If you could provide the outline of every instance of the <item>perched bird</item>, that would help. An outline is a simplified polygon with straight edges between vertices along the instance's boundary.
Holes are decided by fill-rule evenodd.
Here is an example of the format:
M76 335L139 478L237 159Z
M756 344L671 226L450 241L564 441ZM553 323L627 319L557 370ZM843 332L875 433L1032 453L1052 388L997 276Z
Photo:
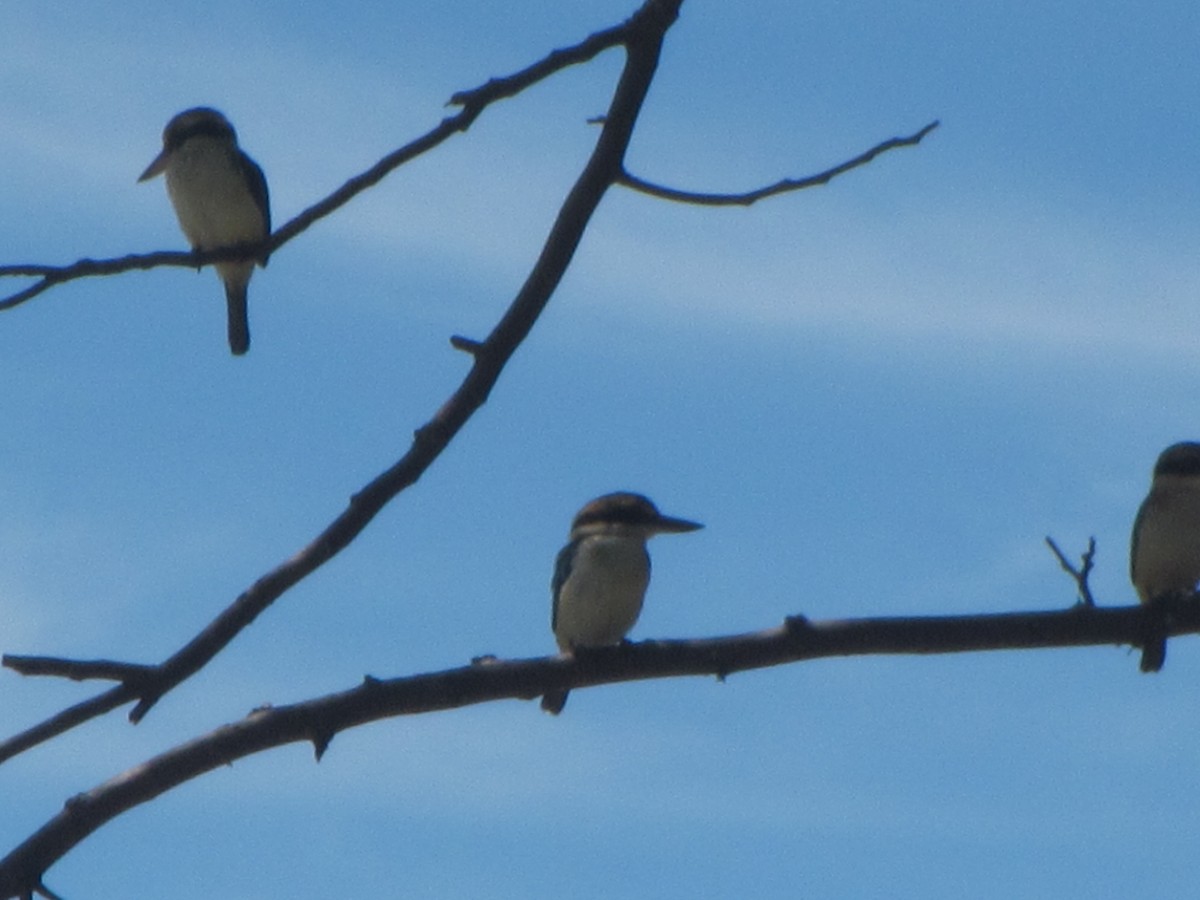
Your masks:
M183 232L195 251L261 242L271 231L267 182L260 167L237 146L236 132L221 112L200 106L180 113L170 120L163 133L163 150L138 178L139 183L165 172L167 190ZM215 267L225 286L228 309L228 338L233 355L246 354L250 341L247 317L247 289L255 260L216 262ZM260 266L268 264L266 254L257 261Z
M1193 594L1200 579L1200 443L1182 442L1166 448L1157 459L1149 493L1139 508L1133 529L1131 544L1131 579L1143 604L1150 604L1173 596ZM1158 671L1165 661L1166 635L1162 628L1154 628L1145 638L1140 669L1144 672Z
M602 496L586 504L574 518L567 545L558 553L552 584L553 602L551 624L560 651L571 655L576 649L619 644L639 617L650 576L651 564L645 541L656 534L688 532L704 527L698 523L662 515L650 500L639 494L620 492ZM542 699L541 708L557 716L566 703L568 691L548 692Z

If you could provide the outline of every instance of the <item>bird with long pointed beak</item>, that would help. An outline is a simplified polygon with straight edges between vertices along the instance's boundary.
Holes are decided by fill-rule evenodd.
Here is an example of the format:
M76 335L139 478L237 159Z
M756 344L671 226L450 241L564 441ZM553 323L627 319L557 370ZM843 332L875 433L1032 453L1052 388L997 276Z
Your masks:
M568 544L558 553L552 584L553 601L551 623L560 652L572 654L578 649L619 644L633 627L640 613L652 570L646 543L649 538L660 533L684 533L702 528L702 524L661 514L650 500L639 494L620 492L604 495L586 504L573 519ZM569 693L564 690L545 694L540 708L555 715L562 711Z
M1166 448L1157 459L1149 493L1139 508L1133 529L1131 544L1131 579L1143 604L1151 605L1174 596L1193 594L1200 579L1200 443L1182 442ZM1164 629L1152 629L1145 639L1140 667L1143 672L1157 672L1165 662L1166 638Z
M262 242L271 232L267 182L260 167L238 147L236 133L227 119L217 110L199 106L180 113L171 119L163 133L163 150L137 179L140 183L165 172L167 190L181 228L193 250L200 251ZM228 339L233 355L246 354L250 341L247 306L247 289L256 259L221 261L214 265L224 284L228 311ZM256 263L265 267L268 258L265 254Z

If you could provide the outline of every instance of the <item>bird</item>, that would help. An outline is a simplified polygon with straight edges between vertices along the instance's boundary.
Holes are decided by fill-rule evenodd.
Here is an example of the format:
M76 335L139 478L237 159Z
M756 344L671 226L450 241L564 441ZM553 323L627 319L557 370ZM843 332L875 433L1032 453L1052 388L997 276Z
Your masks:
M615 492L598 497L584 505L573 519L567 544L558 552L551 588L553 597L551 627L561 653L572 655L579 649L620 644L638 619L652 570L646 543L655 534L690 532L704 527L700 523L663 515L646 496L628 492ZM552 691L544 695L540 707L555 716L563 710L569 691Z
M1131 580L1143 605L1152 606L1174 596L1193 594L1200 579L1200 442L1180 442L1167 447L1159 456L1154 467L1150 491L1139 508L1132 531L1130 566ZM1165 662L1166 648L1165 624L1159 615L1157 625L1150 627L1144 641L1140 669L1144 672L1158 672Z
M268 188L262 169L238 146L236 132L223 113L208 107L195 107L176 114L163 130L163 149L138 178L139 183L165 173L167 191L183 232L195 252L263 241L271 232ZM250 340L247 315L247 288L256 260L246 259L214 263L217 272L224 284L228 310L228 340L233 355L246 354ZM258 265L266 267L269 253L257 259Z

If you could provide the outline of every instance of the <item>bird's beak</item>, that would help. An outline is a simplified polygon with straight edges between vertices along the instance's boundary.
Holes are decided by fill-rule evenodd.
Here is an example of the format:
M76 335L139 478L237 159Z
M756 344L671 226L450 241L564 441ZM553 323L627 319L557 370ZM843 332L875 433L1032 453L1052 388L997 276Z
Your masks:
M150 164L140 176L137 180L139 183L152 178L160 174L166 167L169 157L165 148Z
M679 533L688 532L700 529L704 527L701 523L699 523L683 519L660 515L658 519L652 525L654 531L660 533Z

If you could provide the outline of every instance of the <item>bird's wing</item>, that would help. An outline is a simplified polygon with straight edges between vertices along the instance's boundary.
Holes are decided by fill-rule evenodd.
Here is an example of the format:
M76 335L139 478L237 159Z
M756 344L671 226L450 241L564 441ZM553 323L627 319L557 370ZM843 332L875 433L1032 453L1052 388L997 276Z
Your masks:
M1148 496L1139 507L1132 530L1130 557L1130 578L1136 588L1137 582L1137 569L1138 547L1142 523L1152 499Z
M263 216L264 230L264 237L271 235L271 218L268 186L263 172L260 166L245 153L239 151L237 156L238 164L241 168L252 195L254 201ZM269 254L262 258L260 264L265 266L269 258Z
M551 584L553 601L552 608L551 625L552 631L556 629L558 608L560 592L570 573L575 555L580 543L578 539L564 546L559 552L556 559L555 568Z

